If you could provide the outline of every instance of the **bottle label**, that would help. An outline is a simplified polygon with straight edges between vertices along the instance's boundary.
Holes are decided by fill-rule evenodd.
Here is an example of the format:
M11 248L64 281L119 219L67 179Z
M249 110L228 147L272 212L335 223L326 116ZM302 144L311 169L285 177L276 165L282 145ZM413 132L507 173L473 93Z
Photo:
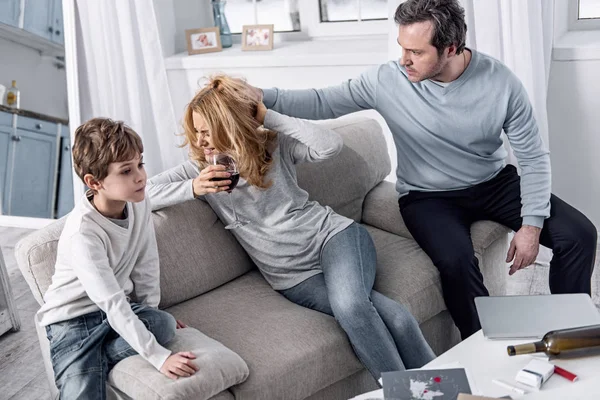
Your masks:
M16 97L14 93L10 92L7 95L7 105L12 106L10 105L14 105L16 101Z

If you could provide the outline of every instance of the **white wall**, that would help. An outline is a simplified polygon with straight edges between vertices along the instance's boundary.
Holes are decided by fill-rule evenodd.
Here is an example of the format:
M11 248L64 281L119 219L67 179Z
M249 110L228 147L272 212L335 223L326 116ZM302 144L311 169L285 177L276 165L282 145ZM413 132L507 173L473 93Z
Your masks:
M187 45L185 35L185 30L213 26L212 6L209 0L153 0L157 19L161 37L161 42L164 57L168 57L174 54L187 51Z
M553 179L553 193L585 213L596 226L600 228L600 147L600 60L584 60L582 61L553 61L550 76L547 106L548 108L550 145Z
M10 88L12 80L16 80L21 93L20 108L60 118L68 119L66 76L65 69L57 69L54 65L54 58L40 56L39 52L19 44L0 38L0 84Z
M165 58L175 54L175 42L176 28L175 11L173 3L173 0L153 0L153 4L158 27L163 55Z

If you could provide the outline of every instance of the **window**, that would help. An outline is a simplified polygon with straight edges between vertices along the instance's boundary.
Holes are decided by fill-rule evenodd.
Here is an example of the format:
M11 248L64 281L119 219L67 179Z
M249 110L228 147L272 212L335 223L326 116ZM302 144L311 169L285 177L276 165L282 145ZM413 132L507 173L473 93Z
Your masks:
M242 25L263 24L274 24L274 32L296 32L305 36L318 36L380 34L387 34L387 0L227 0L225 12L231 32L235 34L242 33Z
M579 0L578 9L578 20L591 19L600 19L600 1L596 0Z
M300 20L298 6L299 0L227 0L225 12L231 32L235 34L242 34L242 26L256 24L274 24L274 32L289 32L300 31Z
M320 22L364 21L373 20L383 20L387 19L387 0L319 0L320 6Z
M600 30L600 0L570 0L569 5L569 30Z

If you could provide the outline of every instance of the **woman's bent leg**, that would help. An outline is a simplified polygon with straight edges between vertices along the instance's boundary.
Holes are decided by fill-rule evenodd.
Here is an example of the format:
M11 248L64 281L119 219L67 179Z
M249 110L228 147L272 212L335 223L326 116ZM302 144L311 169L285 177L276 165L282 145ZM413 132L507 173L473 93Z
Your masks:
M435 358L435 354L425 339L419 326L413 315L400 303L374 290L371 293L371 298L374 305L390 332L396 344L396 346L407 369L419 368L426 364Z
M353 224L330 239L324 247L321 256L321 263L331 308L335 317L348 336L359 359L376 379L380 378L382 372L404 370L404 365L391 334L371 301L370 296L374 281L376 265L376 252L369 234L363 227L357 224Z

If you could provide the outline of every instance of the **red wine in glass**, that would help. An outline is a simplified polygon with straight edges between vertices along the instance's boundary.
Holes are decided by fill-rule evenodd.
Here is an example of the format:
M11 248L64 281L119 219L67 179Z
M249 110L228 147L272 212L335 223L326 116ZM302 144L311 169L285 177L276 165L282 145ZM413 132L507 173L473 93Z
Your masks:
M232 175L228 178L214 178L210 180L213 181L218 181L231 180L231 182L228 186L228 192L231 193L231 192L237 185L239 181L239 172L225 171L230 173Z
M226 226L224 227L227 229L233 229L241 227L247 224L248 222L239 219L237 215L232 197L232 191L237 186L240 177L235 160L230 155L223 153L211 154L206 156L207 162L212 165L222 165L226 167L226 172L230 172L230 177L226 178L214 178L210 181L216 181L231 180L231 182L228 186L228 196L230 199L232 209L234 216L234 221Z

